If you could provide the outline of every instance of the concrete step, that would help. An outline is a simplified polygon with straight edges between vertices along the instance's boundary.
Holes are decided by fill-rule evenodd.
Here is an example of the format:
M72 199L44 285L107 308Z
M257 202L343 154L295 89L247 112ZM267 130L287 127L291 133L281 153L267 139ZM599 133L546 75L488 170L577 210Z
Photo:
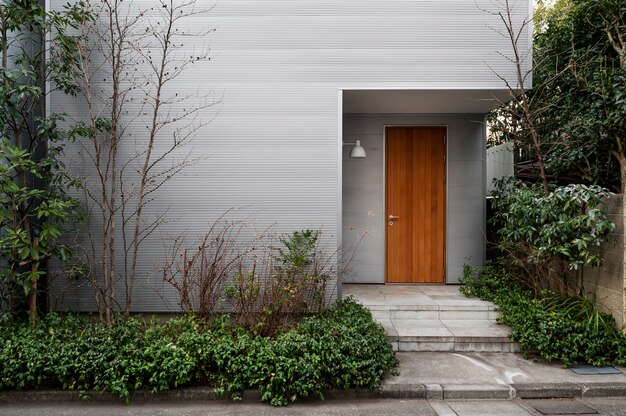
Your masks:
M473 304L463 305L368 305L374 318L384 327L395 351L410 352L430 351L461 352L499 352L504 353L519 352L519 345L508 338L511 329L496 322L498 315L494 305L485 303L480 305Z
M343 285L344 295L354 297L371 311L373 317L380 322L385 329L395 350L401 351L504 352L519 352L519 345L508 338L509 328L496 322L499 315L494 304L474 298L468 298L459 291L459 286L427 285L354 285Z
M519 344L515 343L505 336L504 337L482 336L484 337L460 336L445 337L443 336L421 336L417 337L403 336L388 336L395 352L480 352L505 353L520 352Z
M499 316L495 305L481 301L481 303L455 304L444 305L436 304L432 305L426 304L400 305L365 305L371 312L374 319L381 320L387 319L396 320L432 319L457 320L490 320L495 321Z

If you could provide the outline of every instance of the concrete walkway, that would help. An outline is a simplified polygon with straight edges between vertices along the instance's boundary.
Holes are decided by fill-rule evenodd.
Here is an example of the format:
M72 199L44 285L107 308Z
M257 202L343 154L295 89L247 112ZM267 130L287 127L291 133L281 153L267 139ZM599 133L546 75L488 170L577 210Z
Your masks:
M441 285L399 285L343 284L342 291L344 297L352 296L371 311L374 318L380 322L385 329L396 351L445 351L466 352L470 351L511 352L519 351L519 347L508 338L509 328L496 322L497 315L496 306L489 302L465 297L459 290L459 286Z
M495 353L483 352L455 353L429 352L397 353L400 364L398 369L399 375L387 377L382 386L386 390L404 391L425 390L424 398L441 400L456 399L505 399L524 398L528 399L605 397L616 396L626 397L626 367L614 367L618 374L579 375L572 370L563 368L557 363L549 363L527 359L518 353Z

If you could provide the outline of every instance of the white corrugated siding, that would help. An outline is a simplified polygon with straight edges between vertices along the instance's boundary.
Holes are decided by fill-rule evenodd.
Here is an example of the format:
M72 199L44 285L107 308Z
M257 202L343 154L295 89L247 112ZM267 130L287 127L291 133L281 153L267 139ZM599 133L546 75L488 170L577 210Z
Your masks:
M243 215L254 213L256 227L260 229L274 223L278 232L309 227L321 227L326 231L330 244L336 246L340 229L340 163L338 140L338 88L362 88L495 89L503 87L502 82L488 69L487 64L504 76L512 77L513 67L496 52L509 50L508 41L489 28L498 26L497 18L480 11L473 0L404 0L392 1L350 0L323 1L303 0L218 0L209 15L189 19L186 28L216 28L207 40L211 47L211 61L199 63L173 86L180 93L212 90L222 99L220 104L202 115L206 120L215 119L198 133L193 145L194 154L207 157L162 188L149 211L154 214L169 208L169 216L177 221L164 227L164 235L182 233L198 234L212 219L233 206ZM153 273L162 261L164 245L160 235L146 242L140 260L144 278L134 302L136 311L167 311L162 295L175 307L175 296L166 288L157 294L152 288L162 286L158 273ZM85 309L93 307L92 296L84 289L66 292L62 305ZM79 113L80 105L66 97L54 96L50 110ZM528 1L516 1L515 16L519 19L526 18ZM186 43L177 51L190 54L198 45ZM132 132L138 146L145 126L139 126ZM136 0L137 5L154 5L152 0ZM492 1L478 0L479 5L490 8ZM74 167L81 168L80 160L72 156ZM59 7L64 1L51 0L52 7Z
M491 193L494 189L492 180L514 175L514 148L513 143L503 143L503 144L490 148L486 150L486 179L487 193Z

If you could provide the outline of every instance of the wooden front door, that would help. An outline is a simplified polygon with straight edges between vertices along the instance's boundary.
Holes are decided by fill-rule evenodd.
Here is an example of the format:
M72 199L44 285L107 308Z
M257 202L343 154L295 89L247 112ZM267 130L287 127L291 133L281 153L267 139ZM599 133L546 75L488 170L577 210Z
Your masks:
M445 127L386 127L386 283L445 283L445 246L446 178Z

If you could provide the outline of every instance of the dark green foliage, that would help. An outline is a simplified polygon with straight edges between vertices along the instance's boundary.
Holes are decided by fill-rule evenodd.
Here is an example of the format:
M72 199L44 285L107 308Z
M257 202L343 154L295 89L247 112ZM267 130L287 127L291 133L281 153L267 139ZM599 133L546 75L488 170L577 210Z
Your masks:
M590 301L575 295L559 295L546 291L536 298L533 291L525 290L511 278L505 265L493 263L480 270L465 265L462 292L468 296L474 296L496 303L499 307L501 313L500 322L512 328L511 338L518 343L526 353L535 352L548 361L560 361L565 366L586 363L594 365L626 365L626 336L616 328L613 318L609 315L600 312Z
M0 389L27 389L42 386L59 386L65 389L107 391L128 399L133 389L145 388L155 392L182 385L190 381L195 360L188 351L178 346L171 328L178 327L188 331L192 329L193 321L189 319L173 321L163 326L154 324L146 326L136 319L131 319L124 323L113 325L87 321L74 316L62 318L54 314L49 314L34 328L17 325L8 326L2 329L3 346L0 353Z
M576 177L620 192L620 163L625 170L624 149L626 142L626 109L623 104L626 93L626 56L624 49L626 38L626 3L622 0L557 0L554 7L544 10L534 38L534 53L533 85L540 87L529 94L541 97L534 101L534 110L541 123L541 140L547 155L547 170L553 175Z
M377 386L380 381L398 362L388 342L384 331L381 326L372 319L370 312L351 300L346 300L337 308L325 309L320 319L310 318L299 326L301 332L319 341L320 353L324 363L321 367L326 379L330 380L333 386L345 389L350 388L369 388Z
M482 269L473 267L467 264L463 265L463 276L462 280L463 286L460 287L460 292L469 297L475 297L500 305L504 301L499 297L512 297L515 292L521 292L521 287L514 282L511 278L506 266L501 262L491 264Z
M68 196L67 189L76 185L67 175L61 157L65 134L57 125L63 118L58 114L45 115L46 89L59 89L69 94L75 94L77 86L69 82L68 68L80 55L76 37L67 35L66 31L92 18L85 2L79 1L66 5L61 12L47 12L41 2L34 0L11 0L0 3L0 46L1 54L0 77L0 230L0 255L3 260L0 265L0 321L13 318L26 308L27 300L30 318L34 321L37 305L37 294L42 288L40 282L46 275L46 261L55 257L64 262L72 251L60 241L66 224L76 220L78 201Z
M623 0L558 0L554 1L539 1L535 3L533 49L533 88L524 95L505 104L490 115L490 145L506 141L515 141L518 161L538 161L540 152L545 162L545 167L550 179L564 183L581 182L600 185L617 192L622 191L626 177L626 109L624 105L626 93L626 4ZM529 103L529 118L537 134L538 146L531 139L531 132L520 108L519 102Z
M318 317L312 317L290 330L279 334L273 343L263 337L253 337L249 332L241 332L234 336L226 335L218 341L219 348L215 353L215 362L218 370L216 375L217 387L221 392L230 391L236 399L245 388L258 388L264 401L268 401L275 405L283 405L300 397L314 396L322 397L324 390L333 387L344 389L355 388L375 388L398 362L382 328L371 317L369 312L353 301L347 299L334 308L327 309Z
M575 185L554 188L549 196L544 196L542 188L538 185L527 185L510 177L495 181L495 190L493 194L494 221L498 226L499 243L506 250L524 250L528 261L540 262L551 256L561 257L570 269L575 270L584 265L599 266L602 261L600 255L592 251L593 247L598 247L615 227L607 218L605 213L598 208L604 198L610 196L607 191L597 186Z
M295 327L272 338L257 336L243 329L232 334L227 316L207 324L193 317L178 318L162 325L157 323L146 324L136 318L110 325L86 320L75 316L62 317L50 313L34 327L14 324L0 327L0 390L54 387L83 391L92 390L113 393L129 400L135 389L147 389L156 392L191 384L210 383L220 392L228 392L236 399L246 389L258 389L263 400L276 405L284 405L296 399L313 395L320 398L327 388L374 388L398 363L382 328L372 320L370 312L349 299L323 312L319 317L311 317Z
M546 196L541 185L528 185L512 178L506 178L494 181L495 187L492 203L493 213L492 222L497 228L496 244L519 281L533 288L537 294L545 288L558 292L582 292L582 266L600 266L603 260L601 253L597 249L615 227L599 207L603 198L608 198L609 194L606 190L594 185L572 185L550 188L550 194Z
M5 303L4 313L0 315L0 320L8 318L17 311L24 298L35 293L37 289L36 282L46 273L45 262L54 256L64 261L71 255L71 249L59 240L64 233L65 224L76 218L78 211L78 201L68 196L65 189L72 183L66 176L58 159L61 149L57 146L50 147L46 158L38 158L32 153L12 144L6 140L0 140L0 228L4 231L0 237L0 254L4 261L0 268L0 285L5 285L5 293L0 292L0 304ZM39 185L32 185L38 181Z

